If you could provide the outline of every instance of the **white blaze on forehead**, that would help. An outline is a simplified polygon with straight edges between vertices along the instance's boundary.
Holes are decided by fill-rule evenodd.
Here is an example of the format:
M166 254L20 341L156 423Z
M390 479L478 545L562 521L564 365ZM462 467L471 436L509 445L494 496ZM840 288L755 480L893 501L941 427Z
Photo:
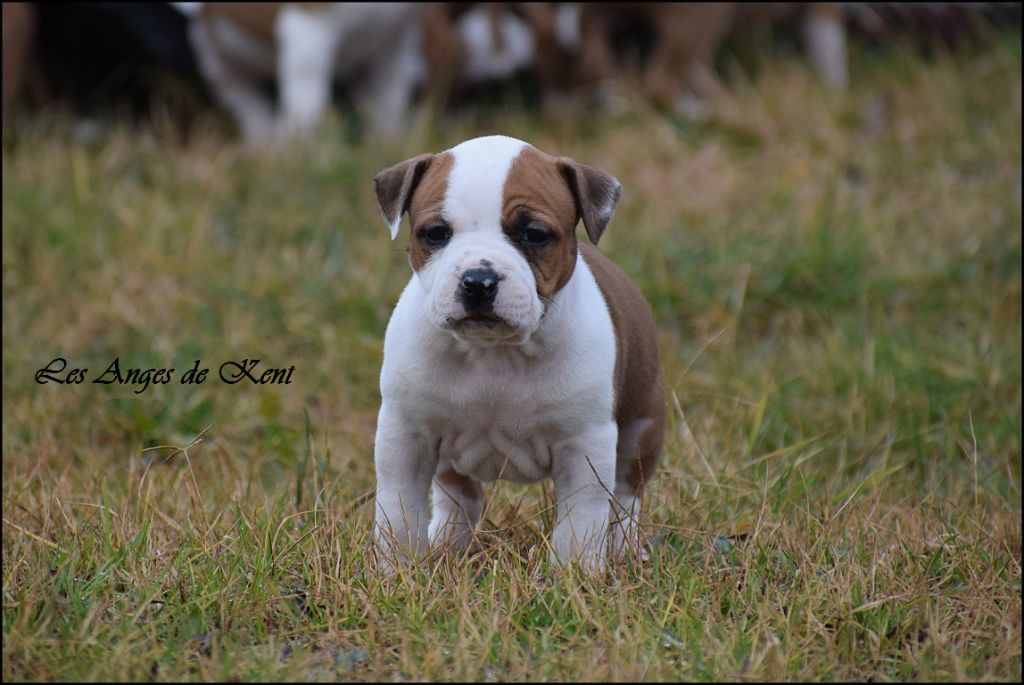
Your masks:
M450 173L443 212L456 231L484 230L500 226L504 185L513 161L527 144L523 141L504 136L488 136L468 140L450 149L454 157L454 164Z

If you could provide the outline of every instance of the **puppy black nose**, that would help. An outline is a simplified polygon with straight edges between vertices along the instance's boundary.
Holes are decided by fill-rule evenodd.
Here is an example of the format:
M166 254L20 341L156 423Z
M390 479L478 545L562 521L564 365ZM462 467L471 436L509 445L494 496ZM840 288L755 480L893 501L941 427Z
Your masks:
M490 306L496 298L499 278L497 273L492 268L476 268L465 271L462 276L460 295L468 309L478 310Z

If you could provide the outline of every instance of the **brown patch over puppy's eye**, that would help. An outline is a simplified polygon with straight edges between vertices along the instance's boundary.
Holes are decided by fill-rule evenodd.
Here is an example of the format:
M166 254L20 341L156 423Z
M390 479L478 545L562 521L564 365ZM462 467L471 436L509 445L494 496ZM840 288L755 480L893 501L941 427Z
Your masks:
M549 300L569 281L576 263L576 242L574 229L579 217L575 200L555 158L527 146L513 162L503 189L502 208L502 229L510 244L516 247L527 261L534 276L538 296L543 300Z
M448 179L453 163L453 157L449 151L434 156L409 202L408 210L411 228L408 250L410 264L414 270L418 271L424 267L429 257L446 244L452 235L451 228L443 215L443 202L447 189ZM448 232L444 238L446 228Z

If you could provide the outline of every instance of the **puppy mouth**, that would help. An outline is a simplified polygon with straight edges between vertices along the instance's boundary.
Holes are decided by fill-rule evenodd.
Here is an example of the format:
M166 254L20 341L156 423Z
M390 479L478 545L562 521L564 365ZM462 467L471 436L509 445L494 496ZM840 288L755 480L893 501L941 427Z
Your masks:
M524 341L528 334L521 327L513 324L507 320L492 313L475 313L458 319L450 318L446 323L446 328L458 339L468 343L486 347L505 344L518 344Z
M447 323L447 327L458 336L475 339L503 339L515 333L520 328L503 318L492 313L475 313L456 319L450 319Z
M463 328L468 327L477 328L475 327L491 328L504 326L507 327L512 326L506 320L493 314L487 313L475 313L452 322L453 327L458 327Z

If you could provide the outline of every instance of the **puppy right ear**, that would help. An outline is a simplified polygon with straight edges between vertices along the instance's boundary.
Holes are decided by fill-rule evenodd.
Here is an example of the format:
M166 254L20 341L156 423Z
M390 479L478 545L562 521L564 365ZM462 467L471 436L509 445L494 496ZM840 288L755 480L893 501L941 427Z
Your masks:
M377 174L373 180L376 197L385 221L389 227L393 241L397 236L403 214L408 210L410 201L415 189L434 157L433 153L425 153L404 161Z

